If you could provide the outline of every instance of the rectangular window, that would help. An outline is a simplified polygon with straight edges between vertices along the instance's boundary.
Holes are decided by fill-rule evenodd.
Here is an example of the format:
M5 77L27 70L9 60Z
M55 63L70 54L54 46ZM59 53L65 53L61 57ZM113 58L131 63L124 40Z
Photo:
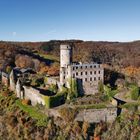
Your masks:
M94 68L96 68L96 65L94 65Z
M75 67L73 67L73 70L75 70Z
M87 82L87 78L85 78L86 83Z
M75 74L73 74L73 78L75 78Z
M89 67L92 68L92 66Z
M98 73L100 74L100 70Z
M83 72L81 72L81 75L83 75Z
M76 72L76 76L78 76L78 72Z
M84 67L87 68L87 66Z
M82 70L82 65L81 68Z
M87 75L87 72L85 72L85 75Z
M91 76L92 75L92 71L90 71Z
M94 74L96 74L96 71L94 71Z
M98 81L99 80L102 78L98 77Z
M92 77L91 76L90 81L92 81Z
M94 81L96 81L96 77L94 77Z

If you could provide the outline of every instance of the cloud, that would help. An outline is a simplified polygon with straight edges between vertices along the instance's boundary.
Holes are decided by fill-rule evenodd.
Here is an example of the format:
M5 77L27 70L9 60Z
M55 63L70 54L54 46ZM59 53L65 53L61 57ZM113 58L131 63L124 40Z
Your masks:
M12 32L12 36L16 36L17 34L17 32Z

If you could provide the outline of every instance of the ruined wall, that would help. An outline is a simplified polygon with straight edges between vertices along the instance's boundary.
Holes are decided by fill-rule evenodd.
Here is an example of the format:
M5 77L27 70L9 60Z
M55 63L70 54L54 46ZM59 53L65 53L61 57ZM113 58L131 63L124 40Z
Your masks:
M24 98L27 99L31 100L32 105L36 105L37 103L40 104L45 105L45 102L42 96L43 96L40 92L40 91L32 87L23 86L24 90Z
M104 70L102 66L103 65L97 64L92 63L90 64L77 64L79 65L75 64L71 65L71 72L72 78L74 78L78 79L79 83L78 84L80 88L81 89L82 89L84 94L88 95L98 93L98 86L99 82L104 81ZM69 73L68 71L67 73ZM81 79L81 83L80 81Z
M14 70L12 70L9 77L10 83L10 89L11 91L15 91L16 89L16 76L14 72Z
M8 74L7 74L3 72L1 74L1 80L3 85L8 86L9 86L9 78Z
M111 107L112 108L97 109L87 109L79 111L79 112L76 117L75 120L78 121L85 121L91 123L100 123L98 122L103 121L110 122L115 120L117 116L117 108Z
M53 85L51 84L56 85L57 85L60 91L62 90L62 86L59 81L53 78L49 77L47 77L45 83L45 85Z

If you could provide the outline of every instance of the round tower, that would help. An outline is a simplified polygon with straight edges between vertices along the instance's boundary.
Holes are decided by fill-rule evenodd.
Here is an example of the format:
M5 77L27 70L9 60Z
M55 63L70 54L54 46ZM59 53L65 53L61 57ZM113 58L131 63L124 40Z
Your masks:
M69 66L72 62L72 49L70 45L61 45L60 48L60 67L67 67L68 64Z
M68 70L68 66L72 63L72 49L70 45L61 45L60 48L60 82L62 85L66 84L66 79L68 71L67 73Z

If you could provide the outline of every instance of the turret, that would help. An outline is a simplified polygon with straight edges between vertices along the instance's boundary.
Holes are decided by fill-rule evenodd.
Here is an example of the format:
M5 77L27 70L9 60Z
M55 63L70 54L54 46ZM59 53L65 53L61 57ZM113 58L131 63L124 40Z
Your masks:
M60 66L63 67L67 67L67 65L70 65L72 61L72 49L70 45L61 45L60 48Z
M60 82L62 85L66 84L66 79L68 68L68 67L72 62L72 49L70 45L61 45L60 48Z

